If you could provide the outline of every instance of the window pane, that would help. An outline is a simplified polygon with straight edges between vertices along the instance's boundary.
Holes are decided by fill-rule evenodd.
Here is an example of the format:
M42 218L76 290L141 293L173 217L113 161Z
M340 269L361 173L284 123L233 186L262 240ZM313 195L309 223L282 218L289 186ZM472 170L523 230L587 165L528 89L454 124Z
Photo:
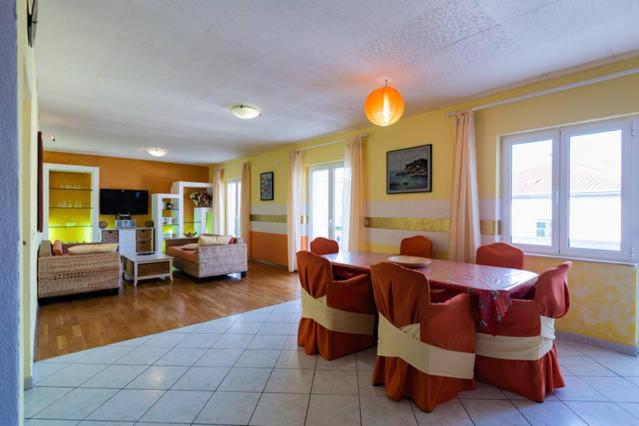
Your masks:
M569 231L569 247L620 251L621 231L621 150L622 130L616 130L569 137L570 156Z
M334 229L334 239L340 244L342 240L343 224L343 205L344 173L344 167L339 167L334 169L334 203L333 201L334 211L333 215L334 219L333 223Z
M511 165L512 169L511 186L512 190L511 207L511 238L513 243L536 245L551 246L552 242L551 230L552 226L552 140L543 140L526 143L511 145Z
M329 169L313 170L311 176L311 219L312 221L311 240L319 236L327 238L330 238L329 229Z

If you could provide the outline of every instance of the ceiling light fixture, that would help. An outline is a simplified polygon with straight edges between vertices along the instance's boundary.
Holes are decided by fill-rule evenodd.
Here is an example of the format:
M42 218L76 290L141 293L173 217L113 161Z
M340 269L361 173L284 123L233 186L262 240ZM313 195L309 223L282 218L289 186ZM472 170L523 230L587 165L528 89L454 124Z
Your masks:
M375 90L369 94L365 102L365 113L368 119L374 124L383 127L391 125L398 121L404 113L404 101L400 93L386 82L385 86Z
M262 114L257 108L250 106L242 104L238 104L231 107L231 112L236 116L241 119L252 119L256 118Z
M147 148L147 153L155 157L162 157L168 154L168 150L161 148L156 147L154 148Z

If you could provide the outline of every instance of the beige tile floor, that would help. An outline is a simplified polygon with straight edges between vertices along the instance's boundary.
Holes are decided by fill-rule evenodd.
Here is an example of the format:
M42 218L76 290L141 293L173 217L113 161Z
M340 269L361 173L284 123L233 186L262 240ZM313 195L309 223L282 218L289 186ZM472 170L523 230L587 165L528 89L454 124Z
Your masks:
M493 425L639 425L639 359L594 347L566 341L558 341L559 356L568 386L558 390L542 404L529 401L511 393L480 383L476 390L460 394L458 398L436 408L432 414L423 412L407 399L395 403L386 397L383 388L370 385L370 375L376 355L372 349L329 362L315 356L308 356L297 348L295 334L300 312L299 300L158 334L63 356L37 363L35 367L35 387L25 392L25 417L28 426L107 425L189 425L193 424L284 425Z

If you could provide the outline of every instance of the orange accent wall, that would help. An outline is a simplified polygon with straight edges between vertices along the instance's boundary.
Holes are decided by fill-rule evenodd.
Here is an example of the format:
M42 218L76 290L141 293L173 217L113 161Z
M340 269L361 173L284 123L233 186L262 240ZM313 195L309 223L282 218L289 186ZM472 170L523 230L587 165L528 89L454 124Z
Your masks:
M287 266L288 260L287 248L288 246L286 234L278 234L250 231L250 250L249 257L253 259L266 261L283 266Z
M102 156L88 155L61 152L48 151L44 153L44 162L51 163L100 167L100 188L139 189L149 191L149 204L151 201L151 193L170 193L173 181L209 182L209 169L205 166L141 160ZM151 206L149 205L149 215L140 215L135 217L140 226L151 217ZM100 220L109 221L109 226L113 226L114 216L100 216Z

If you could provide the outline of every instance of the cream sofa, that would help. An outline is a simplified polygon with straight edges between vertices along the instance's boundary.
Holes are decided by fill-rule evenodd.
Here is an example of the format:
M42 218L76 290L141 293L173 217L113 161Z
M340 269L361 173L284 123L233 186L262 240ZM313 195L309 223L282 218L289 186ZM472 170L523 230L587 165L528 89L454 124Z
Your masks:
M196 278L200 278L230 274L231 273L241 273L242 277L246 275L248 267L248 256L246 243L240 238L229 244L198 246L192 250L188 250L184 245L197 243L197 238L166 239L166 253L174 257L173 264L176 268Z
M38 257L38 299L105 290L113 290L118 291L121 287L121 267L120 256L119 252L111 253L76 254L70 255L65 251L76 243L63 246L63 255L54 255L51 242L47 240L41 242Z

